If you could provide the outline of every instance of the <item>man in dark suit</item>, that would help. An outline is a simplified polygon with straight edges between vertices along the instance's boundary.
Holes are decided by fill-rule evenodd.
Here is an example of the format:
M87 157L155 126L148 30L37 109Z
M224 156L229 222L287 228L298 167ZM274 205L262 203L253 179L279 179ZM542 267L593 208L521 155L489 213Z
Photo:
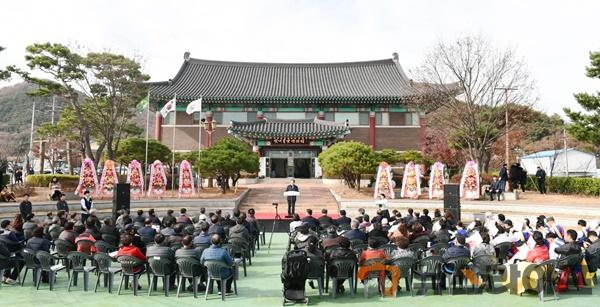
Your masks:
M537 169L536 173L535 175L538 181L539 190L541 194L546 194L546 190L545 183L546 173L542 168L538 166Z
M351 221L351 219L346 216L346 211L344 210L340 210L340 217L336 220L335 224L339 226L344 225L350 225Z
M308 227L309 228L313 229L318 228L320 224L319 220L318 220L312 216L312 209L307 209L306 211L307 215L302 219L302 222L306 224Z
M320 224L322 228L325 228L334 225L336 225L334 220L329 216L326 214L328 213L327 209L322 209L322 216L318 218Z
M288 209L288 216L292 216L295 212L295 210L296 196L289 196L287 197ZM293 178L290 183L286 188L286 192L293 191L299 192L299 189L297 185L295 185L295 181Z
M486 192L488 192L485 194L489 194L491 202L492 201L494 200L494 196L497 196L497 200L500 201L500 197L502 193L501 189L500 188L500 181L498 181L497 177L493 177L492 181L490 182L490 186Z
M358 229L359 227L359 223L356 219L351 222L351 230L344 233L341 235L345 237L349 240L359 239L365 241L367 240L366 235L366 234Z

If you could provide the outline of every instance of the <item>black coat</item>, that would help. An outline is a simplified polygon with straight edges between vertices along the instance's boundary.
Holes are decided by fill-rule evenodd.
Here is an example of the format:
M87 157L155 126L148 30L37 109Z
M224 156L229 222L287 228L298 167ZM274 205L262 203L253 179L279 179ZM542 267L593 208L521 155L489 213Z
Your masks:
M291 184L286 187L286 192L289 191L294 191L299 192L299 190L298 186L294 184L294 185ZM296 196L287 196L288 200L296 200Z

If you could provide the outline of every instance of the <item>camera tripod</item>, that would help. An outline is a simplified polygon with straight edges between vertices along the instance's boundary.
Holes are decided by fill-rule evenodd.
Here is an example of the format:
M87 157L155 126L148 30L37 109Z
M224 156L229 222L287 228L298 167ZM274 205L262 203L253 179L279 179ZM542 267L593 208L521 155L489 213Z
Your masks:
M270 253L270 250L273 236L275 228L279 221L281 221L281 218L278 212L278 203L275 203L271 204L275 207L275 211L276 211L272 226L272 230L270 236L268 246L268 253Z

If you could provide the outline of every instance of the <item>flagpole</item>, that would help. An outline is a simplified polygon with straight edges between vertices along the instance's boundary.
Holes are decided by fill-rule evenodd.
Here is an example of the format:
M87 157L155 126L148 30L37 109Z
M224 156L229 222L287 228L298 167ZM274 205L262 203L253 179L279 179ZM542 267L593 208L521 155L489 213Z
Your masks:
M148 158L149 138L149 109L150 101L149 90L147 96L148 100L147 104L147 108L146 125L145 146L144 170L143 174L144 182L144 183L147 188L146 178L145 174L146 175L148 168ZM160 129L160 127L156 127L155 129Z
M202 145L202 98L203 100L202 96L200 102L199 121L199 140L198 144L199 144L198 152L199 156L198 157L198 161L199 161L201 153ZM202 178L200 174L200 170L198 170L198 191L202 186Z
M177 109L176 111L177 103L176 94L175 92L174 99L174 108L173 112L174 116L173 126L172 141L172 165L171 163L172 176L171 181L172 179L172 193L174 193L175 179L174 175L175 173L175 141L176 125L177 113L176 115Z

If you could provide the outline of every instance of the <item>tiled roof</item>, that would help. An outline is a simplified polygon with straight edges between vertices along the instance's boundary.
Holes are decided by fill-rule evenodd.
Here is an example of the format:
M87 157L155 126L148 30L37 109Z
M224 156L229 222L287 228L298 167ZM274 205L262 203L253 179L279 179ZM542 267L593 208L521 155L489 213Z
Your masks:
M245 138L253 139L264 138L289 137L297 138L318 139L336 138L345 136L350 133L350 128L344 124L317 119L291 120L270 119L266 118L261 120L250 122L240 122L232 121L228 132L233 135Z
M331 63L261 63L216 61L197 59L187 57L174 79L164 82L149 82L151 98L161 100L171 99L176 93L179 100L189 101L202 96L204 101L213 103L258 102L317 102L321 103L358 101L366 103L373 102L379 103L386 102L395 103L418 96L424 92L422 88L413 85L403 71L396 58L361 62Z

